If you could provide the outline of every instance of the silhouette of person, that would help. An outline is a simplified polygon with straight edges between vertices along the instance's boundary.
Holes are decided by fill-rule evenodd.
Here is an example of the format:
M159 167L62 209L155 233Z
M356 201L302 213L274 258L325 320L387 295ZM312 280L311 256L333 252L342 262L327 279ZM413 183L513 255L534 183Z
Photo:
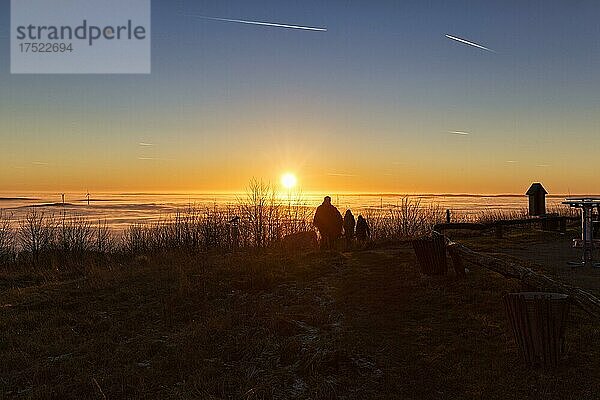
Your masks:
M336 240L341 236L343 222L342 217L338 209L331 204L331 197L326 196L322 204L318 206L314 216L313 225L319 230L321 237L321 248L332 249Z
M362 243L366 242L369 237L370 237L370 229L366 220L362 215L359 215L357 219L356 228L356 236L358 240Z
M240 232L239 223L241 218L238 216L234 216L229 222L230 225L231 243L233 251L236 251L239 247L239 240Z
M354 236L355 224L356 226L355 218L350 209L348 209L344 215L344 233L347 249L351 246Z

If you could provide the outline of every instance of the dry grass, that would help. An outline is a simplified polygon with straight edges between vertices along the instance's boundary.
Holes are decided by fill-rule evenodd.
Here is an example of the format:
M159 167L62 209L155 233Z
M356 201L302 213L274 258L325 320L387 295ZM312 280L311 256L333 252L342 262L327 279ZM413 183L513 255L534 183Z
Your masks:
M494 210L492 209L480 212L478 215L474 216L474 220L470 222L484 223L482 224L492 223L496 221L505 220L515 220L531 218L528 213L528 209L524 208L523 209L513 210Z
M375 240L403 239L416 237L429 233L434 225L445 221L445 210L434 204L422 205L420 201L407 197L403 198L398 206L385 210L371 210L367 213L366 217L371 227L372 238Z
M569 354L562 367L554 372L530 371L520 363L500 302L503 291L518 290L518 286L486 271L472 271L464 282L451 277L431 279L418 274L410 244L398 243L358 252L284 254L276 252L219 254L164 251L148 255L107 259L87 263L81 278L59 282L22 283L0 290L0 397L42 399L122 398L235 399L360 399L375 398L406 399L475 398L498 399L594 399L597 394L600 367L598 327L575 309L568 333ZM479 242L481 250L488 246L488 238Z

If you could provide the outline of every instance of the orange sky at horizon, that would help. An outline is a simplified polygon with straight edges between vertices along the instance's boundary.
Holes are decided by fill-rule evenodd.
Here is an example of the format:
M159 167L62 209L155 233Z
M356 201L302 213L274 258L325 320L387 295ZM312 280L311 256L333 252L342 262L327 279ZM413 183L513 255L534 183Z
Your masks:
M416 113L402 127L392 112L377 117L358 111L316 120L310 112L299 109L297 115L285 114L270 122L266 116L233 122L217 115L211 128L216 134L201 133L207 129L197 118L182 119L178 114L156 115L161 124L152 126L126 114L110 118L90 117L68 124L63 121L76 120L71 114L52 116L43 113L28 119L17 110L10 119L0 120L0 132L18 132L5 136L0 154L0 190L20 191L173 192L229 192L243 190L253 176L276 184L284 172L295 172L299 185L305 191L329 193L350 192L516 194L524 193L532 182L542 182L550 193L600 193L600 183L594 168L600 143L600 136L592 136L595 126L594 120L579 121L580 135L564 135L562 125L567 124L566 120L551 127L548 121L541 127L530 121L531 134L523 135L511 131L501 115L493 115L466 137L441 132L440 124ZM176 127L172 134L161 133L167 126ZM380 131L378 139L363 132ZM590 134L594 139L583 139Z
M542 182L550 194L559 195L589 194L600 193L600 185L590 185L584 177L577 180L569 180L567 170L555 177L550 174L549 167L531 168L544 173L519 173L526 168L513 167L515 171L509 176L496 176L494 180L483 171L479 174L468 174L468 179L450 169L439 168L439 173L432 174L415 166L411 168L404 166L396 173L377 174L377 172L360 174L359 171L320 173L310 168L279 168L268 171L263 169L235 171L217 171L211 173L210 169L188 168L183 176L174 168L165 167L160 161L140 160L140 165L133 167L125 174L118 171L86 169L71 170L44 164L37 164L12 170L4 168L0 171L1 191L10 193L31 192L114 192L131 193L135 192L154 193L229 193L243 192L251 179L256 178L270 183L280 191L287 190L280 185L281 174L292 172L298 178L297 189L307 193L340 193L441 194L523 194L532 182Z

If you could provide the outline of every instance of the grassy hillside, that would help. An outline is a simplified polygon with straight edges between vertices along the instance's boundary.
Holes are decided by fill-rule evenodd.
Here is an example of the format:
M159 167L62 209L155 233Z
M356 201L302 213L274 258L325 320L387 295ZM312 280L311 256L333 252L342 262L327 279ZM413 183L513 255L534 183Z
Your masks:
M0 398L71 399L162 398L239 399L288 398L341 399L389 398L394 399L596 399L600 390L600 329L586 316L574 308L567 333L568 357L556 372L531 371L521 363L504 314L501 297L504 292L520 289L517 284L486 271L472 270L465 281L452 276L428 279L418 273L410 244L399 242L366 250L338 253L301 252L296 254L275 252L201 255L166 253L145 257L96 260L77 273L47 280L39 271L2 273L0 281ZM492 245L483 239L480 248Z

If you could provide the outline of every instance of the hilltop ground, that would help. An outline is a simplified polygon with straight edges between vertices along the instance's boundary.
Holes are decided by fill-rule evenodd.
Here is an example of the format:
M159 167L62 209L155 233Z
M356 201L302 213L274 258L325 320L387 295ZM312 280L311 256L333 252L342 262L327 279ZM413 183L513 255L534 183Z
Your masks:
M590 317L573 307L567 333L568 355L556 372L532 371L522 364L507 324L501 299L504 292L520 290L519 284L488 271L472 268L464 281L455 277L429 278L419 274L410 243L399 242L362 250L329 254L320 252L216 255L200 257L168 254L125 260L103 260L87 268L83 277L68 281L36 282L36 275L0 274L0 398L71 399L166 398L197 399L260 399L264 398L341 399L600 399L600 327ZM549 250L569 243L555 234L515 231L505 239L465 237L463 242L482 250L501 252L534 262L543 262ZM597 290L597 276L585 271L591 277L578 282Z

